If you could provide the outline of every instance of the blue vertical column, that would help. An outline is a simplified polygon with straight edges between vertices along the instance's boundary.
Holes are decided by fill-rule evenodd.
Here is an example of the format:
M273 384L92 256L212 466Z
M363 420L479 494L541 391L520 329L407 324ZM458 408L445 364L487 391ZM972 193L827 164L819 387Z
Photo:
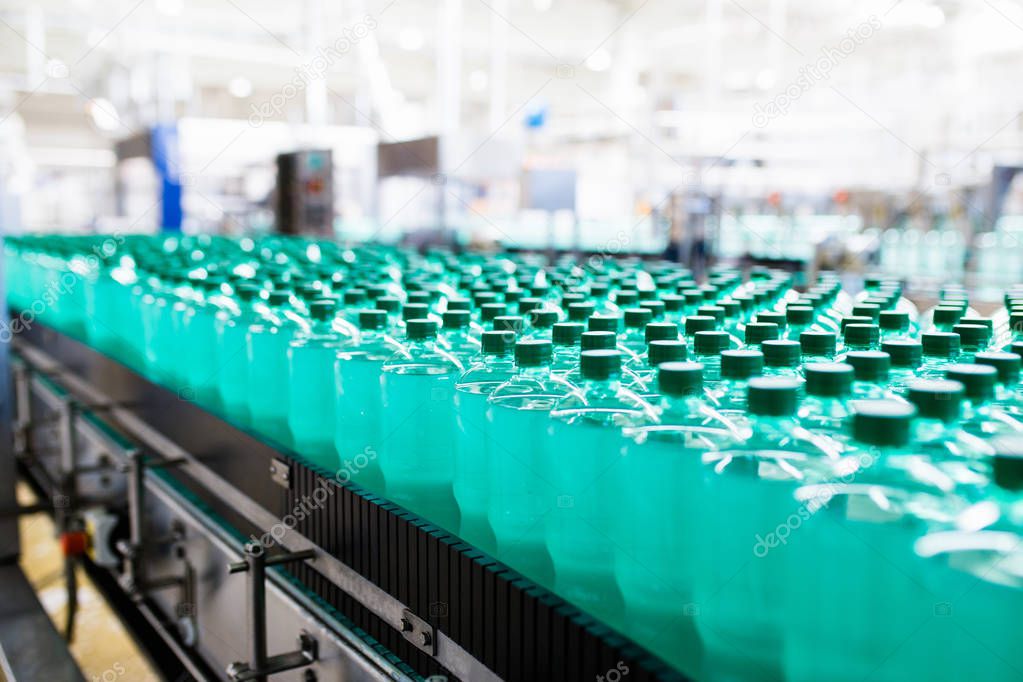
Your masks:
M160 181L161 203L161 221L160 226L165 232L181 232L183 214L181 201L182 191L180 172L180 162L177 127L175 123L155 125L151 131L151 156Z

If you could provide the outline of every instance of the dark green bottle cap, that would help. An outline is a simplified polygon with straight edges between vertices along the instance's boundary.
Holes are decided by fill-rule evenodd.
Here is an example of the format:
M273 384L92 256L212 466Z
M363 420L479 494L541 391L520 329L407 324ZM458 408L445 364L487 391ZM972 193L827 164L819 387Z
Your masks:
M481 338L482 352L486 354L500 355L508 352L512 347L515 336L504 331L486 330L482 332Z
M682 310L684 305L684 297L676 294L666 294L661 296L661 300L664 304L666 311L677 312Z
M590 380L604 380L620 374L622 361L620 352L615 350L586 350L581 353L580 367L583 378Z
M852 310L852 314L856 316L861 316L870 317L875 324L878 321L881 310L878 305L865 303L861 303L853 306Z
M685 323L685 332L687 336L691 336L697 333L707 331L713 331L716 327L716 322L714 318L710 316L693 315L686 318Z
M415 291L410 291L407 296L407 301L411 303L420 303L428 305L431 300L431 295L429 292L421 290L417 290Z
M703 292L698 289L694 289L693 288L682 290L680 293L684 296L687 307L695 307L701 304L704 299Z
M605 282L593 282L590 286L590 292L593 297L600 299L607 297L609 289L609 285Z
M1010 331L1015 335L1023 334L1023 312L1012 312L1009 317Z
M687 358L687 347L684 342L676 340L653 340L648 343L647 356L647 362L649 367L656 367L665 362L681 361Z
M854 368L856 381L881 382L888 380L891 363L891 357L887 352L877 351L852 351L846 354L845 362Z
M721 374L722 378L741 380L763 373L764 359L763 353L757 350L743 350L722 350L721 355Z
M429 313L428 306L423 303L406 303L402 309L402 318L406 321L413 319L422 319L427 317Z
M703 386L703 365L696 362L666 362L658 366L657 376L658 388L662 394L675 397L701 395Z
M841 321L840 328L843 333L846 327L851 324L873 324L872 318L864 316L846 316Z
M766 340L759 346L765 358L765 365L772 367L796 367L799 365L801 354L800 344L793 340Z
M848 324L844 330L844 338L846 345L853 346L874 346L878 343L880 331L879 327L875 324Z
M771 340L778 339L780 332L778 326L772 323L756 322L746 324L744 341L748 345L759 344L766 340Z
M749 413L760 416L775 417L785 417L794 415L797 407L800 382L794 378L780 377L754 377L749 380L747 408Z
M435 320L415 318L406 321L406 336L408 340L423 340L436 337L438 326Z
M459 298L448 299L447 306L447 310L459 310L472 311L472 303L469 299Z
M849 394L854 376L854 369L851 365L843 363L810 363L803 366L804 377L806 381L805 387L807 394L823 397L841 397Z
M616 334L612 332L598 331L588 331L581 334L581 346L582 350L610 350L616 348L617 340Z
M889 354L892 366L904 368L917 368L921 364L922 358L922 344L916 341L905 339L894 339L896 340L884 341L881 345L882 351Z
M998 382L1013 388L1019 382L1021 370L1021 356L1011 352L983 352L975 354L975 363L987 365L995 368L998 374Z
M1023 341L1017 341L1010 344L1009 348L1009 352L1015 353L1023 357Z
M462 310L447 310L442 315L443 328L447 329L464 328L469 327L470 317L470 312Z
M263 291L262 287L254 284L246 283L240 283L235 288L235 293L237 297L244 301L251 301L260 296Z
M495 292L487 290L480 290L478 291L474 291L472 295L477 306L481 306L488 303L497 303L499 298L498 294Z
M645 330L645 340L647 343L657 340L677 340L679 336L679 330L676 324L668 322L651 322L646 325Z
M615 304L622 308L634 306L639 302L639 293L634 290L620 290L614 296Z
M904 446L909 443L911 422L916 413L915 407L909 404L892 400L864 400L853 402L852 432L854 439L867 445L885 447L899 447Z
M887 310L880 313L879 322L881 328L890 331L900 331L904 332L908 330L910 321L908 312Z
M543 307L544 303L543 299L534 297L523 297L518 300L517 310L518 310L520 314L526 314L537 308ZM505 303L508 303L507 298Z
M918 379L907 383L907 396L910 402L916 406L919 415L924 418L937 419L943 422L951 422L959 418L964 394L964 387L961 382L949 380L934 380Z
M936 325L941 325L950 326L957 323L962 315L962 309L950 306L939 306L934 309L933 314L933 320Z
M774 324L778 326L779 330L786 328L787 324L787 314L779 312L768 311L764 312L756 313L756 322Z
M303 300L310 301L321 297L322 293L320 287L310 283L306 283L298 286L295 290L297 295Z
M658 300L645 300L640 302L640 307L649 310L655 320L656 319L663 317L666 307L662 301Z
M650 310L642 308L632 308L624 310L624 323L626 328L644 328L652 319L652 314ZM610 331L609 328L604 330Z
M960 336L961 344L968 347L975 348L987 345L991 337L991 330L986 326L975 324L966 324L961 322L953 326L953 332Z
M787 323L796 326L803 326L811 324L814 318L814 308L804 305L791 305L786 308L785 315Z
M725 316L725 311L722 307L714 305L706 305L698 308L697 313L698 316L705 316L712 317L717 325L721 324L724 320Z
M982 364L955 364L946 369L946 378L957 381L963 384L966 397L973 401L984 402L993 399L998 376L997 371L994 367Z
M924 356L939 357L952 357L956 355L960 352L960 338L957 333L949 332L928 332L921 335L922 351Z
M521 334L525 326L525 322L524 317L512 315L497 316L493 320L493 329L500 331L509 331L517 334Z
M552 342L545 340L533 339L519 340L515 345L515 360L517 365L521 367L533 367L546 365L550 364L552 356Z
M558 312L550 309L534 309L527 314L533 328L542 329L552 328L558 320Z
M987 318L976 316L964 316L959 319L959 324L979 325L986 327L989 331L993 331L993 321L991 318Z
M386 311L389 313L396 313L401 307L401 303L398 298L391 296L381 296L376 299L375 303L375 307Z
M494 320L499 317L504 316L507 311L507 306L503 303L494 302L490 303L485 303L480 306L481 321L485 322L489 322Z
M755 302L754 298L751 296L743 294L737 294L732 296L733 300L739 303L740 307L743 312L748 312L754 309Z
M697 355L717 355L723 350L728 349L730 341L728 334L722 331L699 331L694 336L694 350Z
M725 312L725 317L731 319L737 318L741 313L741 307L738 301L732 300L722 300L718 304Z
M387 315L386 311L377 309L365 309L359 311L359 327L364 330L373 329L380 329L385 327L387 322Z
M580 302L578 303L570 303L568 307L568 315L570 320L575 321L583 322L593 315L595 308L595 304L592 302Z
M354 288L346 290L343 294L343 301L344 305L349 306L359 305L365 301L367 296L366 291L363 289Z
M998 486L1006 490L1017 491L1023 490L1023 436L1011 435L998 437L990 441L994 451L992 463L993 480Z
M309 303L310 315L312 319L319 321L324 321L332 318L336 308L336 304L334 299L330 299L320 298Z
M555 345L572 346L579 344L581 336L585 329L583 324L575 322L561 322L553 325L552 332L552 338Z
M836 335L831 332L812 330L802 331L799 339L803 355L814 356L829 356L834 354L837 344Z
M621 331L623 319L619 316L605 315L592 315L587 322L589 331L607 331L617 333Z
M287 304L290 300L291 291L282 289L273 289L268 294L268 302L271 306L278 307Z

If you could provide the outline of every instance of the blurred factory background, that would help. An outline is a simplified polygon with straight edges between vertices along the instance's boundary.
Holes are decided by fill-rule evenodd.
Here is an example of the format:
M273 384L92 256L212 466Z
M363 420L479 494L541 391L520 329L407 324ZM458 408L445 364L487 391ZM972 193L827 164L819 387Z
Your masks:
M3 0L0 11L0 231L203 232L279 231L334 235L341 239L669 255L688 262L743 260L888 272L918 285L959 278L982 291L1017 281L1023 271L1023 197L1016 171L1023 166L1022 92L1014 87L1023 55L1023 5L1011 0L888 0L792 2L785 0L307 0L285 4L263 0Z

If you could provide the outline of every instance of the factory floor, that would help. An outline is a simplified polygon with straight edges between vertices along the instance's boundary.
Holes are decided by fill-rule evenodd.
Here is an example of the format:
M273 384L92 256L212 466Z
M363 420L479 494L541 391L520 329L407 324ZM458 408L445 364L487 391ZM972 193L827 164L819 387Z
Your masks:
M160 677L151 667L115 614L108 606L85 572L79 569L77 574L79 607L70 651L87 680L117 681L159 681ZM21 568L36 591L40 601L59 631L63 632L67 608L67 596L63 568L63 560L52 520L46 512L22 516L20 520ZM17 491L19 503L27 505L36 502L34 495L27 486L20 484Z

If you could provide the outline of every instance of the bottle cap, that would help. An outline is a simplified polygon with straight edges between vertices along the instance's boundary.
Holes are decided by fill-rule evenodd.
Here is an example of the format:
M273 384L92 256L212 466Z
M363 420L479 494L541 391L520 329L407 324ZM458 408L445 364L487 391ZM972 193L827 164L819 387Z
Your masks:
M325 321L331 319L335 311L336 305L334 299L316 299L309 304L310 314L311 318L318 321Z
M921 364L922 358L922 344L916 341L905 339L895 339L897 340L884 341L881 345L882 351L888 353L891 359L892 366L907 368L916 368Z
M561 322L553 325L552 332L552 337L554 344L558 345L571 346L578 345L582 334L586 328L583 324L575 322Z
M261 286L249 283L240 283L235 288L235 293L237 297L244 301L251 301L258 297L262 293L263 289Z
M407 295L407 301L411 303L420 303L428 305L431 300L431 295L429 292L422 290L416 290L414 291L410 291ZM409 282L409 285L419 285L416 283Z
M750 379L748 386L748 411L752 414L762 416L773 416L778 417L791 416L795 414L798 401L798 393L800 382L794 378L780 377L755 377Z
M593 315L588 320L588 331L605 331L617 333L621 330L622 324L622 317L607 315Z
M737 318L741 312L741 306L738 301L729 299L721 301L717 304L725 311L725 318Z
M593 315L595 308L595 304L592 302L579 302L577 303L570 303L568 307L568 316L571 321L576 321L583 322Z
M762 322L751 322L746 325L745 330L745 343L748 345L755 344L759 344L767 340L773 340L778 339L780 332L777 324Z
M911 421L916 413L914 406L909 404L892 400L865 400L853 402L852 432L855 440L868 445L894 447L904 446L909 442Z
M710 316L694 315L686 318L685 323L685 335L690 336L700 332L715 330L716 325L715 318Z
M865 316L844 316L840 323L840 329L843 333L845 329L849 324L873 324L872 318Z
M963 384L965 391L965 396L971 400L984 402L993 399L998 376L997 370L992 366L981 364L955 364L946 369L946 378L957 381Z
M986 318L978 316L964 316L959 319L959 324L963 324L978 325L986 327L989 331L993 331L993 320L990 318Z
M982 346L986 346L990 339L992 334L991 329L985 326L976 324L968 324L961 322L953 326L953 332L959 334L961 343L963 345L976 348Z
M729 348L729 338L727 333L720 331L699 331L694 336L694 350L697 355L718 355L722 350Z
M480 310L481 320L484 322L492 321L498 317L502 316L507 312L507 308L506 304L497 302L489 302L480 305Z
M624 319L625 327L630 328L644 328L652 319L652 314L650 310L642 308L631 308L624 311ZM611 331L609 328L605 330Z
M786 308L785 315L786 323L796 326L803 325L803 326L811 324L814 318L814 308L804 305L791 305Z
M779 330L784 329L787 325L787 313L769 311L756 313L756 322L765 323L772 323L778 326Z
M528 313L533 328L542 329L552 328L558 320L558 312L550 309L534 309Z
M806 382L806 394L824 397L837 397L844 396L849 394L854 376L854 369L851 365L843 363L812 363L804 365L803 369Z
M775 367L796 367L799 365L801 354L800 344L793 340L767 340L762 343L760 347L761 351L764 355L766 366Z
M342 300L344 305L349 306L359 305L366 300L367 293L364 289L358 288L353 288L344 291Z
M648 343L647 358L648 366L653 367L657 367L661 364L667 362L681 361L687 359L687 348L684 342L676 340L654 340Z
M465 328L469 326L470 319L470 315L469 311L461 310L447 310L442 315L443 327L446 329Z
M920 379L909 382L907 386L907 397L916 407L920 416L926 418L937 419L943 422L950 422L958 419L964 394L964 387L961 382L949 380L932 380Z
M764 364L764 358L763 353L757 350L722 350L721 355L721 378L743 380L762 373Z
M870 317L875 324L878 321L881 310L880 306L870 303L863 303L852 306L852 315L859 316Z
M387 315L386 311L377 309L364 309L359 311L358 319L360 329L380 329L385 327L387 322Z
M275 307L284 305L288 303L290 299L291 292L283 289L273 289L268 294L268 302L270 305Z
M685 302L688 307L694 308L702 303L704 299L702 290L689 288L681 291L680 293L684 296Z
M406 337L410 340L422 340L432 338L436 336L438 329L436 321L428 319L417 318L406 321Z
M525 322L524 318L520 316L508 315L497 316L493 320L493 329L501 331L513 332L517 334L521 334L524 328Z
M616 336L613 332L596 331L588 332L581 333L581 347L583 351L590 350L608 350L615 349L617 341Z
M900 331L904 332L908 330L910 321L908 313L901 311L885 310L880 313L879 322L881 328L890 331Z
M1012 312L1009 317L1010 331L1015 335L1023 334L1023 312Z
M684 298L676 294L666 294L661 296L661 300L665 306L665 310L673 312L677 312L683 310Z
M645 341L648 343L655 340L677 340L679 337L679 330L676 324L668 322L651 322L646 325L645 330Z
M715 325L719 325L724 321L725 315L725 311L722 307L714 305L706 305L698 308L697 315L710 317L715 320Z
M871 346L876 345L879 339L880 330L876 324L848 324L844 330L844 340L847 345L862 346Z
M546 365L550 365L552 354L552 345L551 341L536 339L519 340L515 345L515 360L517 365L521 367L532 367Z
M481 349L484 354L494 354L498 355L507 353L512 348L512 344L514 340L515 336L504 331L484 330L481 335Z
M993 480L1000 487L1007 490L1016 491L1023 490L1023 436L1009 435L992 439L991 444L994 450L992 465Z
M1019 382L1021 370L1021 356L1012 352L983 352L975 354L975 363L987 365L995 368L998 374L998 382L1008 386L1014 386Z
M386 310L389 314L397 312L401 307L401 303L398 298L391 296L381 296L376 299L375 304L376 309Z
M662 317L666 309L665 304L659 300L645 300L640 302L640 307L650 311L654 319Z
M425 303L406 303L402 309L402 318L406 321L413 319L422 319L426 318L429 312L428 307Z
M845 362L853 367L856 381L881 382L888 380L891 363L891 357L887 352L877 351L851 351L846 354Z
M703 387L703 365L696 362L666 362L658 366L657 376L658 388L662 394L677 397L692 395L700 395Z
M523 297L518 300L518 306L517 308L520 314L525 314L537 308L541 308L544 304L544 302L541 298L531 297ZM507 298L505 303L508 303Z
M922 349L923 355L937 357L951 357L959 354L960 348L960 338L957 333L947 332L928 332L921 335Z
M958 323L959 319L962 315L962 309L958 307L946 306L938 306L933 311L933 322L937 324L950 326Z
M829 356L834 354L837 343L835 334L831 332L811 330L801 332L799 340L803 354L812 356L821 355Z
M459 298L452 298L447 301L447 310L459 310L472 311L472 303L469 299Z
M639 300L639 293L634 290L619 290L614 296L615 304L622 308L633 306L637 304Z
M580 367L582 376L589 380L605 380L621 373L621 355L619 351L613 350L586 350L581 353Z

